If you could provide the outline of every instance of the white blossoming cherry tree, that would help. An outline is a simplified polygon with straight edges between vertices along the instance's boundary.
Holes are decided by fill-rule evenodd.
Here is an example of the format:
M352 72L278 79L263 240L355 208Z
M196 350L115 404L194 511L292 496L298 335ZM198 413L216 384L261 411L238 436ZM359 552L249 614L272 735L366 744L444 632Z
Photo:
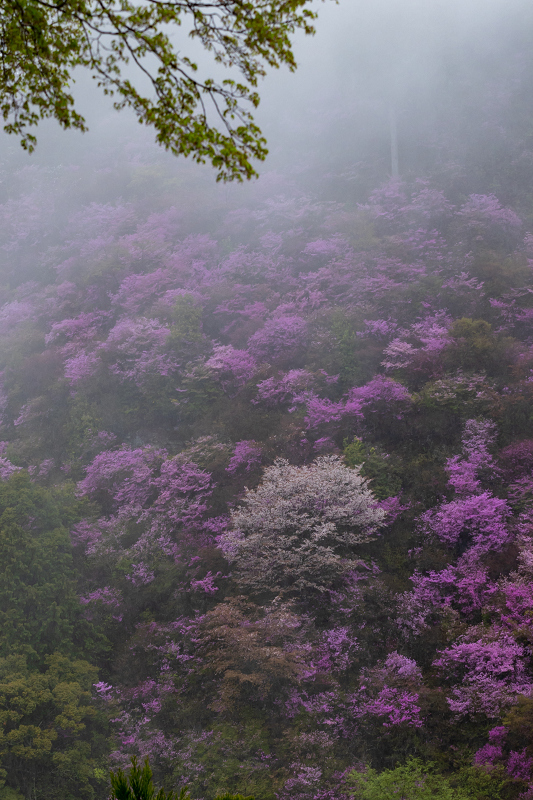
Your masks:
M322 596L329 591L342 588L348 575L361 564L356 554L358 546L373 539L385 518L385 512L378 506L365 478L360 475L358 468L348 468L338 456L324 456L305 466L294 466L284 459L277 459L272 466L265 470L262 483L254 490L246 489L241 506L232 513L230 529L223 535L221 544L225 556L233 564L233 575L242 587L257 595L272 594L286 598L302 599Z

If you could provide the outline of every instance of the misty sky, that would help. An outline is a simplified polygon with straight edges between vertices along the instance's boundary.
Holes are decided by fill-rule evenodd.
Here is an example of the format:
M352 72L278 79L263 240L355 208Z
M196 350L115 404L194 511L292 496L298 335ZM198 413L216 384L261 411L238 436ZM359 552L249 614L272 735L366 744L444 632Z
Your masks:
M443 96L448 95L452 103L467 74L475 81L506 68L516 40L530 30L532 9L524 0L342 0L338 4L327 2L314 4L319 13L316 37L295 36L295 50L299 68L293 75L286 68L271 72L259 86L262 102L256 116L268 139L271 155L260 171L291 168L300 160L300 168L316 164L318 170L338 169L338 163L348 164L367 159L381 160L385 171L388 156L389 110L391 104L397 108L400 136L400 158L405 162L412 138L432 136ZM34 157L21 153L14 137L4 137L4 157L12 155L19 163L63 162L114 148L131 139L147 152L152 149L152 132L140 128L131 112L117 112L86 75L79 74L75 88L79 108L87 117L90 133L62 132L53 120L38 129L39 151ZM201 69L208 71L209 60L198 47L185 38L182 49L199 57ZM475 128L475 116L467 124Z

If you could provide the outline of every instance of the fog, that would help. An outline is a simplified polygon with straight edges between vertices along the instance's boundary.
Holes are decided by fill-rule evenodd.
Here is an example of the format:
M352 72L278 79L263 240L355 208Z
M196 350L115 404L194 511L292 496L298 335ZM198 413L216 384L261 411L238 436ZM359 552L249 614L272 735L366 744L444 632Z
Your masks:
M255 115L271 149L255 180L221 184L212 166L169 155L129 110L118 112L85 72L76 70L73 92L90 132L62 131L53 119L38 126L36 152L26 154L13 136L0 138L0 800L110 800L110 771L152 769L160 800L236 800L533 800L533 6L522 0L342 0L317 4L316 36L294 36L297 70L270 70L258 88L262 99ZM226 74L182 28L172 33L177 47L197 62L200 76L223 80Z
M298 68L292 75L286 67L271 71L258 85L262 101L255 117L267 137L270 153L265 163L256 165L261 173L277 170L305 175L352 172L351 182L360 183L362 193L369 188L360 170L377 169L383 177L390 173L390 118L393 109L398 130L399 163L402 174L424 173L436 167L444 127L461 141L460 148L468 147L468 140L479 147L482 126L487 126L488 105L496 82L508 73L512 92L512 69L531 70L524 48L533 22L531 6L521 0L481 2L424 2L420 0L382 0L372 3L361 0L342 0L338 4L327 2L314 4L318 14L315 36L295 35L294 46ZM174 168L173 156L153 153L150 131L139 127L131 111L114 112L111 102L80 69L73 89L77 106L86 117L91 133L62 132L54 121L45 121L38 127L39 149L33 156L18 152L15 137L3 137L3 152L19 165L73 162L122 151L125 141ZM222 79L226 72L212 63L199 44L180 31L175 38L179 51L193 55L200 67L200 74ZM483 147L490 148L493 142L485 141ZM135 70L125 72L135 78ZM522 63L516 64L517 51Z
M279 194L307 195L352 206L365 202L375 187L392 176L406 179L429 178L458 196L467 192L496 193L502 201L520 205L533 177L527 142L531 131L533 56L528 43L533 26L533 8L523 0L472 2L431 0L343 0L313 4L318 16L315 36L294 35L294 48L298 69L269 70L257 87L262 100L254 115L267 140L269 154L264 162L255 164L260 179L242 184L218 185L213 167L174 157L156 144L152 129L140 125L131 110L116 111L88 73L78 68L72 88L78 110L85 115L90 132L63 131L54 120L44 120L35 130L39 144L32 155L22 150L16 138L1 133L4 198L9 196L23 176L23 186L31 186L33 170L38 169L40 191L45 191L45 171L50 171L49 191L53 193L56 170L77 166L83 173L77 200L65 200L65 208L107 196L110 174L123 197L132 175L148 168L175 181L189 193L206 197L219 208L241 208ZM197 60L200 75L222 80L228 73L181 29L173 34L177 49ZM139 74L128 66L126 72L135 82Z

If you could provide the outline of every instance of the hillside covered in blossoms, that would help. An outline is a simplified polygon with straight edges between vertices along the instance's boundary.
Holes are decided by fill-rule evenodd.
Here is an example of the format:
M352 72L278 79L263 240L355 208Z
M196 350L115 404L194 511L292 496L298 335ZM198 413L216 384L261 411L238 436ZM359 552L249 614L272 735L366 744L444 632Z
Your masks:
M354 194L352 171L270 173L255 191L217 191L184 168L168 175L157 161L128 150L99 169L76 163L54 167L4 165L0 202L0 768L0 799L105 800L110 771L148 757L159 785L184 786L199 800L227 791L266 800L371 800L368 783L401 767L435 782L435 797L483 800L533 798L533 255L532 143L523 103L532 96L531 56L521 52L493 84L476 89L486 142L485 161L463 146L457 120L449 119L422 170L414 155L400 178L391 180L381 160L370 160L364 186Z

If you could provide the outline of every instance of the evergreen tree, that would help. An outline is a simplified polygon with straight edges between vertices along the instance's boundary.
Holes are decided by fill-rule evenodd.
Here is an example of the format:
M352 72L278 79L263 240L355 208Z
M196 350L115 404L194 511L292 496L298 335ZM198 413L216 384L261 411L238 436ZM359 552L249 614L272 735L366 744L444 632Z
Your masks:
M0 482L0 656L6 657L17 651L29 653L40 658L58 649L64 652L72 651L73 628L79 604L75 593L74 574L68 531L62 523L60 511L48 491L33 484L25 472L15 472L8 481Z

